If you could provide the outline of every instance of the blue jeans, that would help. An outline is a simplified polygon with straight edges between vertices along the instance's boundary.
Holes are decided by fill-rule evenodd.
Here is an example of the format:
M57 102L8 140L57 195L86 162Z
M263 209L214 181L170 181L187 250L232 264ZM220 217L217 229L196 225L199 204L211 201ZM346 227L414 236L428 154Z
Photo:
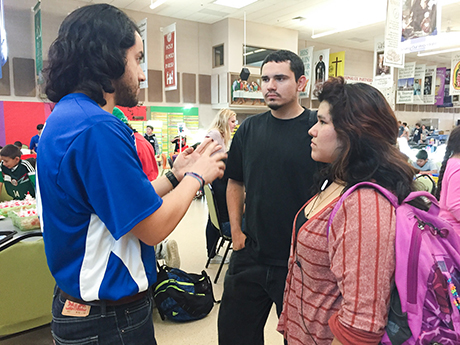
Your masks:
M107 306L105 312L98 306L91 306L89 315L85 317L71 317L62 315L62 311L66 300L60 293L60 289L55 289L52 309L53 319L51 325L51 329L56 345L78 345L115 344L156 345L152 316L152 298L150 293L145 297L137 301L128 304L117 306Z

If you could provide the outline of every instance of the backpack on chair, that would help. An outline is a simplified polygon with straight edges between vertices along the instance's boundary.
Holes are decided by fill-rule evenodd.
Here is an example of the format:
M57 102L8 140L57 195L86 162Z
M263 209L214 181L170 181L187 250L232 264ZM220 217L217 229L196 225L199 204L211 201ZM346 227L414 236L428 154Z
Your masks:
M413 192L399 205L396 196L382 186L368 182L364 182L355 185L344 193L331 213L327 227L329 233L333 218L347 196L359 187L373 187L389 200L396 210L396 222L395 253L396 257L395 280L396 288L392 293L388 321L385 334L381 342L384 345L429 345L460 345L460 339L460 273L460 238L449 223L438 216L439 212L438 202L432 194L423 191ZM428 211L421 210L408 203L419 197L426 197L432 204Z

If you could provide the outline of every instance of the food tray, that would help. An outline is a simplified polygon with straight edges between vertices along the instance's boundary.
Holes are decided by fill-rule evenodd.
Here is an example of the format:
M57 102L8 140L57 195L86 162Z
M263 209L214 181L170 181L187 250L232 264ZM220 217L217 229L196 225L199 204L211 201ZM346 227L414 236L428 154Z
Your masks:
M12 211L8 212L8 217L10 217L14 225L18 227L20 230L25 231L29 230L40 229L40 224L39 217L37 216L19 217L16 211Z

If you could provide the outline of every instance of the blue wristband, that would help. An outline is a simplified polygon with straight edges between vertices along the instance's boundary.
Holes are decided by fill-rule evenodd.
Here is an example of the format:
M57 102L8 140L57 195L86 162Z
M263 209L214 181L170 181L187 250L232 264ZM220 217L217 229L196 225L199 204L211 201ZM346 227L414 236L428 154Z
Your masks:
M185 176L189 176L193 177L199 181L200 185L200 190L202 190L205 183L205 181L203 177L196 173L192 172L187 172L184 174L184 178Z

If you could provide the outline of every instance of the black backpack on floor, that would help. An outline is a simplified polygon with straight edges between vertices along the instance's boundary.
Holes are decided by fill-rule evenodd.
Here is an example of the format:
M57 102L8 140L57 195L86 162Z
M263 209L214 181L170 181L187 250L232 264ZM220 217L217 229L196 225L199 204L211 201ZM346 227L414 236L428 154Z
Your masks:
M216 302L213 293L211 280L205 271L200 274L187 273L179 269L169 267L165 266L158 266L158 274L157 281L153 286L153 296L162 320L166 318L170 320L179 322L190 321L201 319L208 315Z

